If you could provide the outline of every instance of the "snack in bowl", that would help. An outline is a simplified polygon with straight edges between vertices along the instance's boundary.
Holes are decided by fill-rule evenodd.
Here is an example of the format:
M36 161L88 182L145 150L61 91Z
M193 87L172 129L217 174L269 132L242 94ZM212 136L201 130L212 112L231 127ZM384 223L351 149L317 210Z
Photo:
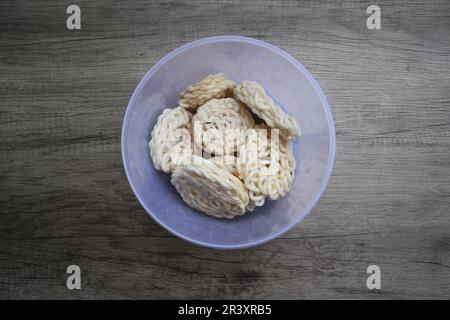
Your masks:
M275 200L286 195L292 184L296 163L289 145L290 141L300 136L300 129L296 119L284 112L257 82L245 80L238 85L221 74L209 75L195 84L189 86L182 92L178 107L164 109L152 131L149 145L151 158L155 169L171 174L171 182L183 200L188 206L213 217L232 219L265 204L266 199Z

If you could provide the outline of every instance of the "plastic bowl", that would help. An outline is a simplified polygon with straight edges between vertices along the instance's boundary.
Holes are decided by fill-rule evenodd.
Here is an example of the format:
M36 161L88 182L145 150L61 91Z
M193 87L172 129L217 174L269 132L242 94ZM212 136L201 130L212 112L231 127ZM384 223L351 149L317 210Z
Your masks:
M222 36L201 39L185 45L171 52L154 65L147 73L134 91L126 111L122 132L122 154L125 170L130 184L138 200L153 219L176 236L198 245L220 249L235 249L255 246L276 238L301 221L311 210L322 194L330 177L335 154L335 131L331 113L325 96L317 83L307 70L291 56L282 50L267 43L250 38L233 36ZM286 196L275 201L266 201L265 205L241 217L230 220L212 218L194 210L186 205L171 184L169 175L155 170L150 159L148 144L151 131L159 115L165 107L176 107L180 92L188 85L196 82L207 75L220 72L237 82L246 79L257 81L280 103L285 110L296 118L302 128L302 136L293 143L293 150L297 165L295 177L290 191Z

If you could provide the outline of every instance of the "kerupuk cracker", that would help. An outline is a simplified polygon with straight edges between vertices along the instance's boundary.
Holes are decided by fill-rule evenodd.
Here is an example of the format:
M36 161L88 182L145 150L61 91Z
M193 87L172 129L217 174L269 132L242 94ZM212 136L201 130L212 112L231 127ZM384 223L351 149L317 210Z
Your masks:
M245 145L241 147L236 167L238 173L238 177L242 180L249 193L250 203L256 206L262 206L267 198L275 200L286 195L292 184L296 164L293 156L286 139L278 136L278 132L263 125L258 125L254 130L250 130L247 136L247 140Z
M232 95L235 84L234 82L228 79L222 73L209 75L195 84L189 86L181 93L181 97L179 101L179 106L189 109L195 109L211 99L228 97Z
M300 129L296 120L281 109L257 82L245 80L238 86L222 74L214 74L206 77L197 83L189 86L182 92L178 107L173 109L164 109L152 131L149 146L154 168L172 174L171 182L187 205L212 217L231 219L264 204L267 199L276 200L286 195L292 186L296 164L288 142L300 135Z
M164 109L162 114L159 117L151 133L151 139L149 143L150 155L155 169L168 173L171 173L177 165L190 158L192 154L192 147L191 124L192 114L183 108L178 107L173 109L168 108Z
M174 171L172 175L171 182L187 205L208 215L219 218L226 218L230 219L245 213L245 209L249 201L248 194L242 182L237 178L231 174L217 166L212 162L197 156L193 155L190 163L185 163L178 166Z
M243 80L234 90L234 94L236 98L245 104L270 127L279 129L282 137L288 140L292 140L300 135L300 128L295 118L285 113L273 100L259 83L253 81Z
M196 114L192 117L192 122L195 134L194 143L200 148L211 154L218 155L231 154L237 151L237 146L240 146L244 141L247 130L254 127L255 123L253 118L245 106L239 103L234 98L226 98L222 99L212 99L207 102L197 109Z

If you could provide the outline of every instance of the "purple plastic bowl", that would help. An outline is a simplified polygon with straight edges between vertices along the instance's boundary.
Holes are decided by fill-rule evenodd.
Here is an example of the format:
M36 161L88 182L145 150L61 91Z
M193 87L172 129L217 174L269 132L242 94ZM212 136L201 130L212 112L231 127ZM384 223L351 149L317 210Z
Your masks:
M219 249L235 249L251 247L273 240L301 221L312 209L324 191L331 173L335 155L335 131L332 116L325 96L316 81L305 68L291 56L282 50L265 42L250 38L234 36L220 36L201 39L184 45L165 56L148 71L133 93L125 114L122 131L122 154L125 171L131 186L140 203L154 220L176 236L198 245ZM230 220L212 218L194 210L186 205L171 184L169 175L155 170L149 155L148 143L151 131L159 115L165 107L176 107L180 92L188 85L196 82L207 75L220 72L237 82L245 79L257 81L277 100L287 112L296 118L302 128L302 136L292 144L297 165L295 177L290 191L286 196L275 201L267 201L265 205L241 217Z

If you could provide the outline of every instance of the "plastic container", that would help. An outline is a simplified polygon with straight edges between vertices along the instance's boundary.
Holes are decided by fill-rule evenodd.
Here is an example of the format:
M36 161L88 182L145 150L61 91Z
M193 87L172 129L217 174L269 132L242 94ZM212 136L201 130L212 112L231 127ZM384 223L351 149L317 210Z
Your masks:
M131 98L124 119L122 133L122 156L127 177L136 196L142 205L152 218L174 235L198 245L220 249L235 249L255 246L276 238L300 222L311 210L323 193L331 173L335 154L335 131L331 113L326 98L315 80L301 64L288 54L280 49L264 42L249 38L233 36L222 36L201 39L185 45L169 53L152 67L138 85ZM153 167L149 154L148 142L152 128L164 107L176 107L180 92L188 85L196 82L208 74L221 72L236 82L246 79L258 81L282 106L287 112L296 118L302 128L302 136L293 143L294 156L297 162L296 174L291 190L286 196L275 201L266 201L265 205L241 217L231 220L212 218L190 208L183 202L170 182L170 175L157 171Z

